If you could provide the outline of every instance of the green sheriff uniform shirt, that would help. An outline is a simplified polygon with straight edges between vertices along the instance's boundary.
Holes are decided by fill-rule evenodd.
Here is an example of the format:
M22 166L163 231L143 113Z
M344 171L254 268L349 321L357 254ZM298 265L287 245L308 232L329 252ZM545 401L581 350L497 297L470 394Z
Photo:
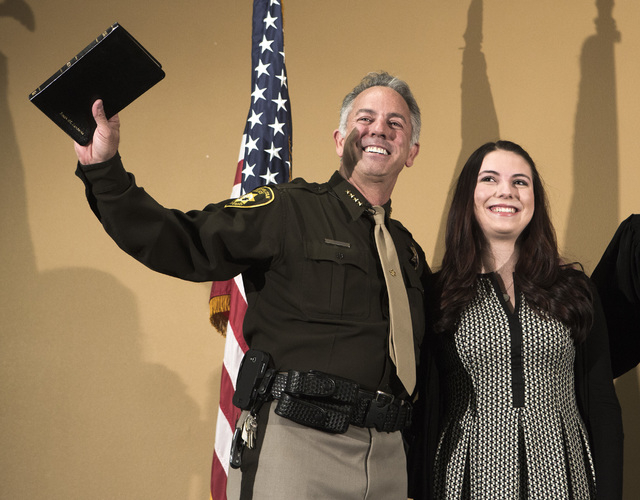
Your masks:
M107 232L124 251L155 271L190 281L222 281L242 273L248 305L243 326L244 335L249 347L270 352L277 370L317 370L356 381L366 390L382 390L400 396L403 390L388 355L388 302L373 235L374 222L368 210L371 206L359 192L336 172L327 183L317 184L298 179L286 184L262 187L238 199L208 205L202 210L184 212L163 207L135 183L134 176L124 170L120 157L116 155L111 161L89 166L78 165L76 173L85 183L88 201ZM422 251L409 232L397 221L388 219L388 226L397 248L410 303L417 360L425 326L422 281L430 271ZM389 214L390 201L385 208Z

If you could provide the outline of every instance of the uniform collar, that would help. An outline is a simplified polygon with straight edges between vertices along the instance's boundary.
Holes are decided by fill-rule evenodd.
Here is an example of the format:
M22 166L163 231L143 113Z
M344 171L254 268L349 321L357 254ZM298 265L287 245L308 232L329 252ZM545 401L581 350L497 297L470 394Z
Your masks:
M351 216L352 220L356 220L369 210L372 206L359 191L336 171L332 176L328 183L338 197L346 208ZM391 199L383 205L388 218L391 212Z

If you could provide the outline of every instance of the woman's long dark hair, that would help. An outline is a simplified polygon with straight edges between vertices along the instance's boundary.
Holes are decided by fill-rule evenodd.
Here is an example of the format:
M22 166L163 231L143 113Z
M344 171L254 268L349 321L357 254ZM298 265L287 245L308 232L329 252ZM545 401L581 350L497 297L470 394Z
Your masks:
M484 144L469 157L459 177L447 221L445 240L446 249L438 282L440 301L440 317L436 328L441 331L452 331L463 310L476 294L477 277L482 268L481 260L482 252L487 243L475 216L474 205L474 196L479 170L486 155L497 150L510 151L520 156L531 166L535 209L531 220L519 238L519 257L515 267L515 285L524 295L528 303L539 313L547 313L569 327L575 343L583 341L591 326L593 319L592 294L588 283L583 274L571 265L563 265L558 252L556 235L549 216L547 197L537 169L529 154L520 146L510 141L498 141Z

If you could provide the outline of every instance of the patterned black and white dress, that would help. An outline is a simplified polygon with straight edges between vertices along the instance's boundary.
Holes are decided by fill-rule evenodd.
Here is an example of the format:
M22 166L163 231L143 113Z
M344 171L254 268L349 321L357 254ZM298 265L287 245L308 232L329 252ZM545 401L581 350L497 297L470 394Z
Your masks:
M440 361L445 391L445 416L442 424L435 463L435 496L439 499L467 498L480 499L589 499L595 497L595 473L586 429L578 410L574 385L575 348L567 327L555 319L541 317L530 308L521 294L516 293L515 309L512 313L503 299L494 274L480 275L476 297L463 312L455 335L443 338Z

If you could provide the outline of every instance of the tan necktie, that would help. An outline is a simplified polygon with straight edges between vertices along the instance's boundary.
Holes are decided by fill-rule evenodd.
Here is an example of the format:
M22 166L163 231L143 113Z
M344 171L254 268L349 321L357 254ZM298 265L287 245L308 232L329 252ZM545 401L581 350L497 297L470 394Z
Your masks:
M389 301L390 332L389 337L389 350L391 358L395 365L399 377L408 393L412 393L415 386L415 356L413 340L413 332L410 309L405 285L394 242L385 225L385 212L382 206L373 206L375 226L375 239L382 266L388 293Z

